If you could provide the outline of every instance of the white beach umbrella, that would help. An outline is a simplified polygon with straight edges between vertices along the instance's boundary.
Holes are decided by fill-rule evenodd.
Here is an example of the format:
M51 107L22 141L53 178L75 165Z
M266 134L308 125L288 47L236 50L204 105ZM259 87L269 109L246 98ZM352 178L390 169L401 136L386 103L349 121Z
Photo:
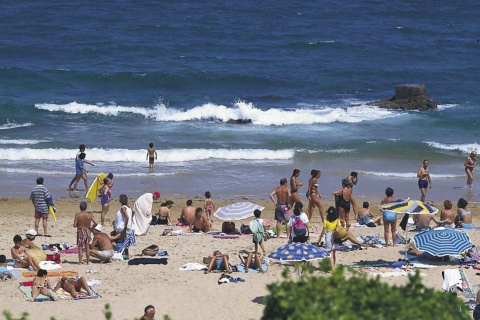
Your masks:
M251 202L237 202L224 207L220 207L214 214L214 216L222 220L230 221L233 220L240 220L245 219L254 215L254 210L258 209L259 210L264 210L264 207Z

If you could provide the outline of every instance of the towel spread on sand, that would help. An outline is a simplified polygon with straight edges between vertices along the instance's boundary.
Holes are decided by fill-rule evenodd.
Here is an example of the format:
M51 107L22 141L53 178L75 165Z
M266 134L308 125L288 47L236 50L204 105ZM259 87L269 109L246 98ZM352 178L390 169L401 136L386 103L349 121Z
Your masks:
M51 271L49 272L48 273L48 277L63 277L61 276L71 277L78 276L78 272L74 271ZM37 275L37 271L26 271L22 273L23 277L27 277L26 278L30 277L34 277Z
M469 299L470 298L475 298L476 295L468 278L465 272L465 270L461 269L446 269L443 273L444 281L442 286L443 290L448 291L456 292L457 296Z
M239 272L245 272L245 265L242 263L240 263L236 265L238 273ZM268 264L262 261L262 263L261 265L264 272L267 272L268 270ZM260 273L260 270L257 268L254 269L250 267L248 270L249 273Z
M33 283L33 281L28 281L26 282L20 282L19 286L19 290L23 293L25 299L28 301L31 299L31 291ZM45 296L41 294L39 294L35 299L34 303L35 302L52 301L54 301L49 297Z
M153 193L146 193L141 196L135 201L133 209L135 213L132 218L135 231L135 235L140 236L146 235L150 226L152 218L152 212L151 214L153 203Z
M48 271L51 270L61 269L61 268L60 264L55 263L55 261L43 261L39 263L40 268Z
M199 263L187 263L180 267L179 270L186 271L200 271L207 270L208 268L207 266Z
M90 297L87 293L83 288L80 292L77 292L77 298L73 298L70 293L61 288L56 291L58 298L64 300L73 300L88 299L92 299L101 298L101 295L100 295L92 289L91 285L89 285L89 290L90 290L92 294ZM79 277L74 277L77 278Z
M387 267L377 267L366 266L362 267L354 267L355 272L360 273L366 273L370 275L379 276L383 278L386 277L392 277L412 275L415 274L415 270L412 268L397 268L389 266Z

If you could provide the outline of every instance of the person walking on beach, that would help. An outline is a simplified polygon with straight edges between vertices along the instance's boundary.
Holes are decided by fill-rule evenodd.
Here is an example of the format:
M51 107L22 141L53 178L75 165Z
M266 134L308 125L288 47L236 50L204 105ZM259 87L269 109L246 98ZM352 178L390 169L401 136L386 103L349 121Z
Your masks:
M303 183L299 182L297 182L297 178L298 178L300 174L300 170L298 169L294 169L292 175L290 179L290 185L291 193L290 204L291 208L296 202L301 202L298 191L301 186L303 186Z
M212 214L213 216L213 211L215 211L215 206L212 199L211 198L211 193L208 191L204 193L206 198L204 202L204 207L206 215L210 222L211 223L213 223Z
M100 199L102 208L101 215L101 225L105 225L105 219L107 214L109 210L111 195L111 191L109 186L110 184L110 179L108 178L104 178L103 183L103 185L100 190Z
M310 221L312 218L314 208L317 207L319 210L319 212L322 222L324 221L324 217L323 208L320 202L321 195L318 189L318 182L317 184L318 179L321 175L321 170L312 169L311 172L311 176L309 182L307 193L307 197L309 201L307 212L307 214Z
M77 237L76 243L78 248L78 252L79 264L82 264L83 256L83 248L86 252L87 262L87 266L89 263L90 249L89 245L91 239L90 239L92 223L97 224L92 214L87 212L87 204L84 200L79 204L80 212L76 213L74 218L73 227L77 229Z
M53 204L52 198L47 189L43 186L44 179L40 177L36 180L37 185L38 186L34 187L31 193L30 198L34 207L35 226L35 230L40 237L42 234L38 234L38 230L40 221L41 218L42 220L44 232L43 236L50 237L47 231L47 223L49 212L48 204Z
M354 171L353 170L347 178L347 180L352 186L352 192L353 194L353 186L357 185L358 179L358 173ZM350 201L352 205L354 214L355 215L355 219L357 219L358 208L356 204L356 203L352 193L351 197L351 199Z
M342 180L342 189L332 192L335 197L335 204L338 209L339 217L342 224L347 230L350 226L349 219L349 214L351 206L351 201L352 185L346 178Z
M80 154L85 152L86 146L84 144L80 144L79 148L79 152L76 154L75 161L75 168L77 164L78 157ZM73 185L76 180L77 176L77 174L75 174L75 175L72 179L67 188L67 190L71 191L71 186Z
M152 172L154 171L154 161L157 160L157 153L155 149L154 147L153 149L153 143L149 143L149 149L147 150L147 154L146 158L149 162L149 171Z
M329 207L327 210L327 214L326 218L323 223L323 228L319 238L321 242L321 238L325 235L325 248L330 254L330 260L332 271L335 266L336 262L336 252L340 245L334 242L334 232L337 226L341 224L337 210L333 207ZM316 244L319 245L320 243Z
M418 179L419 177L418 184L419 188L421 191L421 201L425 203L426 191L427 193L427 188L431 189L432 187L432 183L429 170L428 168L429 164L429 160L423 160L423 166L419 168L417 175Z
M254 212L254 220L250 221L249 226L253 234L253 241L255 248L255 255L257 267L259 268L261 273L265 273L264 272L261 266L261 259L259 259L258 247L260 246L262 250L262 256L265 256L266 252L264 245L264 234L265 236L264 220L260 219L261 215L261 211L257 209ZM245 272L248 272L248 267L246 264L245 268Z
M291 215L290 208L289 200L291 196L291 192L287 186L287 179L283 177L280 181L280 186L274 189L270 194L270 198L274 205L276 225L277 229L276 230L277 238L280 237L281 229L281 223L287 218ZM277 198L275 202L274 196Z
M76 161L76 177L73 188L75 192L76 190L77 192L77 186L80 179L84 179L85 190L88 191L88 179L87 175L88 171L85 168L85 163L89 164L89 165L93 166L95 165L85 159L86 155L85 153L81 153L78 157Z
M396 232L397 216L397 212L388 210L383 210L382 214L384 227L384 232L385 246L388 246L389 236L389 226L392 234L392 244L395 248L396 244ZM395 198L393 197L394 191L392 188L388 187L385 192L387 197L382 200L381 204L389 203L390 202L395 201Z
M472 151L470 155L466 158L465 163L464 161L465 172L467 175L467 187L472 190L473 182L473 171L475 166L477 162L477 153L476 151Z

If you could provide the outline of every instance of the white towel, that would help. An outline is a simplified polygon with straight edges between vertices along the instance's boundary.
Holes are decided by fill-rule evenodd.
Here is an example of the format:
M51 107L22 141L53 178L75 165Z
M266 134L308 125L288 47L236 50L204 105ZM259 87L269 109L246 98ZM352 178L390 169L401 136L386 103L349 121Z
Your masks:
M445 269L443 272L444 278L443 287L442 285L443 290L448 291L449 291L451 287L457 286L461 286L462 283L459 270L457 269Z
M198 271L207 270L208 268L207 266L199 263L187 263L183 265L179 270L188 271Z
M133 217L133 223L135 231L135 235L140 236L146 235L150 226L152 218L152 212L151 214L153 203L153 193L145 193L136 200L134 204L134 211L135 213Z

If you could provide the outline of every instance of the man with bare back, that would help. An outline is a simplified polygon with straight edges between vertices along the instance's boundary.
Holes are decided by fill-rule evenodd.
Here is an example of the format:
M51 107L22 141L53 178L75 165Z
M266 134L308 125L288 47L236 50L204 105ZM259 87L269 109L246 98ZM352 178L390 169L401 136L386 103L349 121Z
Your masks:
M287 186L287 179L283 177L280 181L280 186L276 188L271 192L270 197L271 201L274 203L275 213L275 217L277 229L277 238L280 237L280 232L281 234L280 227L282 222L291 215L290 209L291 207L289 203L290 202L291 194L290 190ZM275 202L274 196L276 196L276 200Z
M89 253L100 260L100 263L104 263L109 261L113 256L114 252L112 243L108 235L102 232L102 226L97 224L94 228L91 228L91 230L94 235L93 241L90 245L90 249ZM89 256L87 253L87 261L89 260Z
M89 264L90 249L89 247L91 231L92 223L96 224L92 214L87 212L86 211L87 207L87 203L83 200L80 204L80 212L76 213L74 218L73 227L77 229L77 244L78 250L79 264L82 264L83 256L83 249L85 248L87 260L87 264Z

